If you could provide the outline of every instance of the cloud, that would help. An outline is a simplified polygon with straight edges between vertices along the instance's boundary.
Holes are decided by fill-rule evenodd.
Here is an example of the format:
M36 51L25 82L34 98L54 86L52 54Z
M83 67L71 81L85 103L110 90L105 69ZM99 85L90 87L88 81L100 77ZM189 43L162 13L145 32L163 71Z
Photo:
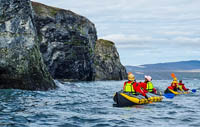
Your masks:
M196 44L200 45L200 37L193 38L187 37L177 37L173 39L175 42L182 43L186 43L191 45L192 44Z
M176 52L177 48L181 50L187 50L191 52L189 53L193 53L190 51L199 51L198 47L200 46L200 37L196 37L184 36L184 34L186 35L190 35L190 33L179 32L175 31L176 32L164 32L166 33L172 35L170 34L176 35L169 38L168 36L164 36L160 35L156 36L150 36L133 34L129 35L121 34L113 34L101 37L100 38L113 41L116 45L118 49L125 49L123 50L129 49L133 49L134 51L139 50L143 50L143 53L147 51L147 53L156 53L163 52L163 50L169 50L167 51L175 50ZM182 34L181 35L181 36L178 35Z
M151 37L145 36L147 37L139 35L133 35L135 34L131 35L117 34L110 34L112 35L108 35L100 38L111 40L116 41L120 43L121 42L127 42L125 43L129 42L127 43L131 42L144 41L150 41L154 39Z
M163 32L163 34L168 35L187 35L185 36L189 35L193 35L194 33L195 32L191 32L179 31L167 31Z

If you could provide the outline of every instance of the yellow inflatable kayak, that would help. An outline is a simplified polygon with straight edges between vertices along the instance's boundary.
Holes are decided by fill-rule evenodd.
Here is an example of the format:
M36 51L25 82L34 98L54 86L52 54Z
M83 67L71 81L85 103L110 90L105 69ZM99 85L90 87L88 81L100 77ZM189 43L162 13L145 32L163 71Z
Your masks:
M133 95L132 93L128 92L118 91L120 92L116 92L113 98L113 99L116 104L116 106L122 107L126 106L130 106L137 105L146 104L154 102L158 102L162 101L163 97L162 99L162 96L156 95L151 93L147 93L148 99L148 101L144 96L140 95Z
M190 92L186 92L176 91L169 89L169 92L175 94L175 95L184 94L188 94ZM166 92L165 91L165 93L166 93Z

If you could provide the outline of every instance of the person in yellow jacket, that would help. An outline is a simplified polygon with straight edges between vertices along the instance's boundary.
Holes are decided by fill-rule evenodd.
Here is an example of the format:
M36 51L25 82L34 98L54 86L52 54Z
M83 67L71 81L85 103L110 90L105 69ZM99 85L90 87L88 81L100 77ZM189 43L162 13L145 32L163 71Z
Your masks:
M178 82L179 87L185 91L186 91L190 90L184 86L186 85L182 83L182 80L179 80L179 84Z
M135 81L135 77L130 71L128 74L128 81L124 82L124 84L123 91L126 92L131 92L133 94L140 94L146 98L147 99L148 99L147 95L145 93L142 89L140 84Z
M179 85L178 81L174 73L171 73L171 78L172 76L173 80L171 84L171 86L175 86L174 91L181 90L179 91L184 92L184 90L183 90L181 85Z
M168 87L164 92L165 93L172 93L176 95L184 92L182 88L182 87L179 86L177 78L176 78L174 75L173 80L171 84L172 85ZM178 92L179 89L181 92Z
M175 77L172 83L173 84L176 86L176 90L174 91L181 90L179 91L184 92L183 87L182 89L182 85L179 84L177 78Z
M172 82L171 85L173 88L174 86L174 91L177 91L178 89L178 82L176 77L174 77Z

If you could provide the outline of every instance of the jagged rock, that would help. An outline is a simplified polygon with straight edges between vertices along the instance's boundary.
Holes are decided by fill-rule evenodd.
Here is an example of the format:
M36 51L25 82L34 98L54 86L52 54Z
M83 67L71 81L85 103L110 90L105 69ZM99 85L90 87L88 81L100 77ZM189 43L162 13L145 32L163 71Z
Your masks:
M97 39L96 30L94 24L84 17L76 14L70 11L56 8L47 6L36 2L31 2L35 12L35 19L37 31L40 41L40 49L43 56L44 61L48 68L52 76L57 79L77 80L80 81L80 80L89 81L93 80L94 68L93 64L94 62L94 49L95 43Z
M95 58L94 62L95 66L95 80L120 80L127 79L127 73L125 68L121 63L119 57L119 55L115 46L113 42L101 39L96 42L95 51Z
M32 19L34 18L33 16L31 4L29 0L0 0L0 89L12 88L16 89L37 90L46 90L50 88L54 88L56 87L42 60L40 52L37 38L37 34L35 30L34 24Z

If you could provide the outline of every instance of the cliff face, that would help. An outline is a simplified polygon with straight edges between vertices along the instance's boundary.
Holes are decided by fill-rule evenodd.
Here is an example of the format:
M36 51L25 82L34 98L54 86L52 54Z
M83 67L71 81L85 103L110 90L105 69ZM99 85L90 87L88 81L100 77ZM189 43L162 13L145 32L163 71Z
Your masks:
M80 80L84 80L88 81L93 80L94 68L93 64L94 62L94 49L95 43L97 39L96 30L94 24L89 21L89 20L70 11L60 9L51 7L39 3L31 2L35 13L35 19L37 31L39 37L40 43L40 49L45 63L48 67L48 69L53 77L57 79Z
M101 39L96 42L95 51L95 58L94 62L95 66L95 80L120 80L127 79L127 73L125 68L121 63L119 57L119 55L115 46L113 42Z
M76 80L80 81L82 80L86 81L97 80L117 80L124 79L125 75L125 70L119 61L119 57L116 49L112 43L106 41L100 40L96 42L97 38L95 26L87 19L72 12L56 8L51 7L37 3L32 3L34 10L33 12L30 0L0 0L0 88L11 88L31 90L45 90L56 87L51 76L48 71L51 73L54 78L61 79ZM47 65L48 69L46 68L45 64Z
M29 0L0 0L0 88L12 88L32 90L46 90L50 88L55 88L55 85L42 60L38 45L37 38L37 34L35 30L34 24L32 20L33 18L31 4Z
M121 80L126 78L126 73L125 68L121 65L117 51L113 43L108 41L102 40L97 41L97 45L96 42L97 38L95 26L89 20L70 11L65 10L57 8L50 7L36 2L31 2L35 13L35 17L36 27L40 42L40 49L44 60L52 76L57 79L63 79L79 81L104 80Z

